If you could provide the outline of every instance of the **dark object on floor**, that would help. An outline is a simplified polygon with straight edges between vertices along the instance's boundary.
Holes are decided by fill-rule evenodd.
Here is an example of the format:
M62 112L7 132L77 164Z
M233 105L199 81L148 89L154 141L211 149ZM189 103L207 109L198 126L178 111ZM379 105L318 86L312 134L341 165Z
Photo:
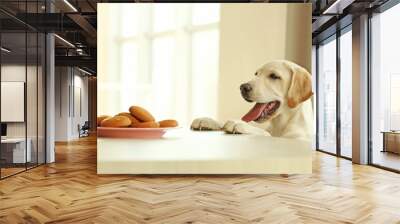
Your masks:
M90 125L89 121L85 121L84 125L81 127L82 126L78 125L79 138L84 137L90 136L89 135Z

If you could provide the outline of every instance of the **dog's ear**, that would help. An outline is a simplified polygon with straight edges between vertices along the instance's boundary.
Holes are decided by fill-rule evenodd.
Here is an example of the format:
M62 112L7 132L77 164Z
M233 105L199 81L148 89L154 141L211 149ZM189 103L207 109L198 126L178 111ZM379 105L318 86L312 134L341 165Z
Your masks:
M292 72L292 77L290 86L288 91L287 98L287 103L290 108L294 108L295 107L299 104L307 100L313 95L312 88L312 78L309 72L305 69L293 63L288 63L289 66Z

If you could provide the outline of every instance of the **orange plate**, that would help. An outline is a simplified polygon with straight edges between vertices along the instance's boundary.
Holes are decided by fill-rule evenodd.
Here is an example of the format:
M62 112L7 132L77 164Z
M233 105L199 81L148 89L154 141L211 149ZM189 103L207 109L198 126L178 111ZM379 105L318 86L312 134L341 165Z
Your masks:
M116 138L128 138L153 139L160 138L169 130L176 129L180 127L164 128L120 128L102 127L98 127L97 130L97 136L99 137Z

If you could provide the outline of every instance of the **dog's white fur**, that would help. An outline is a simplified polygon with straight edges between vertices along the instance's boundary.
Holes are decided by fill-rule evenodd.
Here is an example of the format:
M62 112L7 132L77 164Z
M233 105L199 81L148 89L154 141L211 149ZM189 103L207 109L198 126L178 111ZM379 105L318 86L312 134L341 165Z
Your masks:
M273 116L263 121L258 122L268 122L266 130L253 126L240 120L228 120L223 126L218 122L210 118L201 118L195 119L192 123L191 128L195 130L223 130L228 133L239 134L254 134L298 139L311 140L313 123L312 118L313 114L311 98L312 92L311 75L303 68L295 63L284 60L275 60L264 65L256 71L256 76L247 83L251 85L252 89L247 99L256 102L265 103L277 100L280 101L280 106ZM273 73L280 79L271 79L270 75Z

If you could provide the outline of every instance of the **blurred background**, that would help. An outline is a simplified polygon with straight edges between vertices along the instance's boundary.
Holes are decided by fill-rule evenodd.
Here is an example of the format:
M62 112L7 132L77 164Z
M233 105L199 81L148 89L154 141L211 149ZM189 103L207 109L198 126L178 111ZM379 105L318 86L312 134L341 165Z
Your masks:
M244 101L240 96L239 85L252 78L255 70L270 60L281 59L291 60L311 70L311 4L225 4L211 3L209 4L98 4L98 115L107 114L112 115L128 109L130 105L140 105L151 111L157 119L174 118L184 125L189 124L195 117L208 116L223 120L241 117L252 105Z

